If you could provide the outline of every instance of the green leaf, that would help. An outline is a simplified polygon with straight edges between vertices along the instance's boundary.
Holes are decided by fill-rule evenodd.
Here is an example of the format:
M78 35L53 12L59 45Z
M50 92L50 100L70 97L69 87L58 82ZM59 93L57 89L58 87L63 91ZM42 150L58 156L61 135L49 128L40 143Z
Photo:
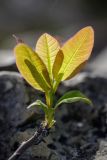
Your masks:
M36 106L43 110L45 113L46 114L48 114L48 106L41 101L39 100L37 100L31 104L26 108L29 109Z
M64 56L62 51L60 49L56 56L53 66L53 71L52 69L54 79L57 81L58 77L58 74L63 62Z
M65 103L71 103L81 101L86 103L87 104L92 105L92 103L90 99L89 99L83 94L79 91L75 90L74 91L70 91L64 94L58 101L55 106L55 110L60 104Z
M60 73L59 75L58 73L57 80L54 81L53 89L54 93L55 93L58 87L59 83L60 83L63 76L63 73Z
M32 62L28 61L30 60L25 60L26 67L27 65L28 67L30 75L31 74L35 81L36 82L40 85L41 89L42 87L44 91L47 92L48 92L49 88L46 83L45 79L43 77L40 73L40 71L39 73L36 67L36 66L33 65Z
M43 110L45 114L45 119L47 122L49 128L50 128L54 125L55 121L54 119L55 109L50 107L49 107L41 101L39 100L37 100L31 104L26 108L29 109L36 106Z
M22 75L31 86L39 90L44 91L48 91L50 87L49 80L48 72L45 66L45 65L37 54L37 53L32 50L29 46L23 43L19 43L14 49L14 51L16 59L16 63L19 70ZM48 76L44 76L44 74L46 75Z
M58 42L55 38L50 35L46 33L42 35L38 40L36 45L36 49L35 49L37 53L44 63L45 64L48 71L51 79L53 79L52 70L55 59L56 56L59 51L60 47Z
M81 67L82 69L85 63L89 58L93 47L94 39L94 32L92 28L93 27L87 26L89 27L86 27L82 29L76 34L72 37L66 42L65 43L62 47L61 49L64 55L64 58L63 63L59 72L60 73L64 73L62 78L62 82L63 81L67 79L69 79L71 78L80 71Z
M60 49L56 56L53 66L53 71L52 69L54 80L53 88L54 92L55 93L59 84L60 83L64 73L61 73L59 74L60 69L62 65L64 58L64 57L63 53Z

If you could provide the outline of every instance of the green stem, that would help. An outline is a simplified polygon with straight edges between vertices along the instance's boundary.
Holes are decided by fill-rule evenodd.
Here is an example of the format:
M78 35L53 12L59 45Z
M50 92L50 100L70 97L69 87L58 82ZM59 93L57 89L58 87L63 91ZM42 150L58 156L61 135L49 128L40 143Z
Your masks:
M48 109L45 115L45 120L48 125L49 129L50 128L54 125L55 121L54 118L55 110L53 106L54 104L54 98L55 96L53 90L51 90L45 94L46 98L46 103L48 107Z
M48 91L45 95L46 99L46 103L48 107L53 107L54 99L54 92L52 90Z

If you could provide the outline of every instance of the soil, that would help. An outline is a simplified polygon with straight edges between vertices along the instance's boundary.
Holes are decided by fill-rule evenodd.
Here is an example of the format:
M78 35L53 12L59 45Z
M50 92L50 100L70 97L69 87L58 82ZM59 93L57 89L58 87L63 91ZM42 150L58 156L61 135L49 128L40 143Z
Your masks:
M86 95L91 99L94 105L93 107L82 103L64 104L57 109L56 116L56 122L55 126L51 131L49 136L45 139L46 143L41 143L40 145L32 147L23 154L20 160L107 160L107 79L102 78L98 77L94 77L88 74L81 73L78 77L71 81L61 84L56 95L56 99L57 99L66 92L74 89L78 89ZM18 75L14 74L10 74L10 71L5 73L0 74L0 160L6 160L16 149L24 139L31 137L42 119L44 115L40 110L34 109L30 111L27 111L26 106L32 102L36 99L40 99L44 100L42 93L37 91L32 88Z

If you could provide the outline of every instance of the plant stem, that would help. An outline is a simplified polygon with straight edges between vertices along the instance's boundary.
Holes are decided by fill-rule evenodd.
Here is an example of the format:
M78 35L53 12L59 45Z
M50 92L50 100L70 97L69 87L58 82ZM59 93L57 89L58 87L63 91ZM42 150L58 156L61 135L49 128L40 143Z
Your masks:
M42 122L38 129L32 137L26 141L22 142L22 143L19 147L8 160L15 160L19 158L27 149L33 145L37 145L41 142L42 142L44 137L48 136L49 132L49 130L48 126L43 124Z
M53 90L51 90L45 94L46 99L46 103L49 108L53 106L54 96Z

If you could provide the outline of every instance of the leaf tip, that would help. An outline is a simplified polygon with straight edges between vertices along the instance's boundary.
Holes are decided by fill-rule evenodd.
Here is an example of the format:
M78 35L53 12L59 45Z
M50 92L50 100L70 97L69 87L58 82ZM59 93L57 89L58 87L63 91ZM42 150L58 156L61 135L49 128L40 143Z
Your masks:
M82 29L85 29L90 32L93 36L94 39L94 30L92 26L88 26Z
M84 28L82 29L86 29L94 31L93 27L91 26L87 26Z
M41 37L44 36L42 37L47 37L45 38L52 36L46 32L42 34Z

